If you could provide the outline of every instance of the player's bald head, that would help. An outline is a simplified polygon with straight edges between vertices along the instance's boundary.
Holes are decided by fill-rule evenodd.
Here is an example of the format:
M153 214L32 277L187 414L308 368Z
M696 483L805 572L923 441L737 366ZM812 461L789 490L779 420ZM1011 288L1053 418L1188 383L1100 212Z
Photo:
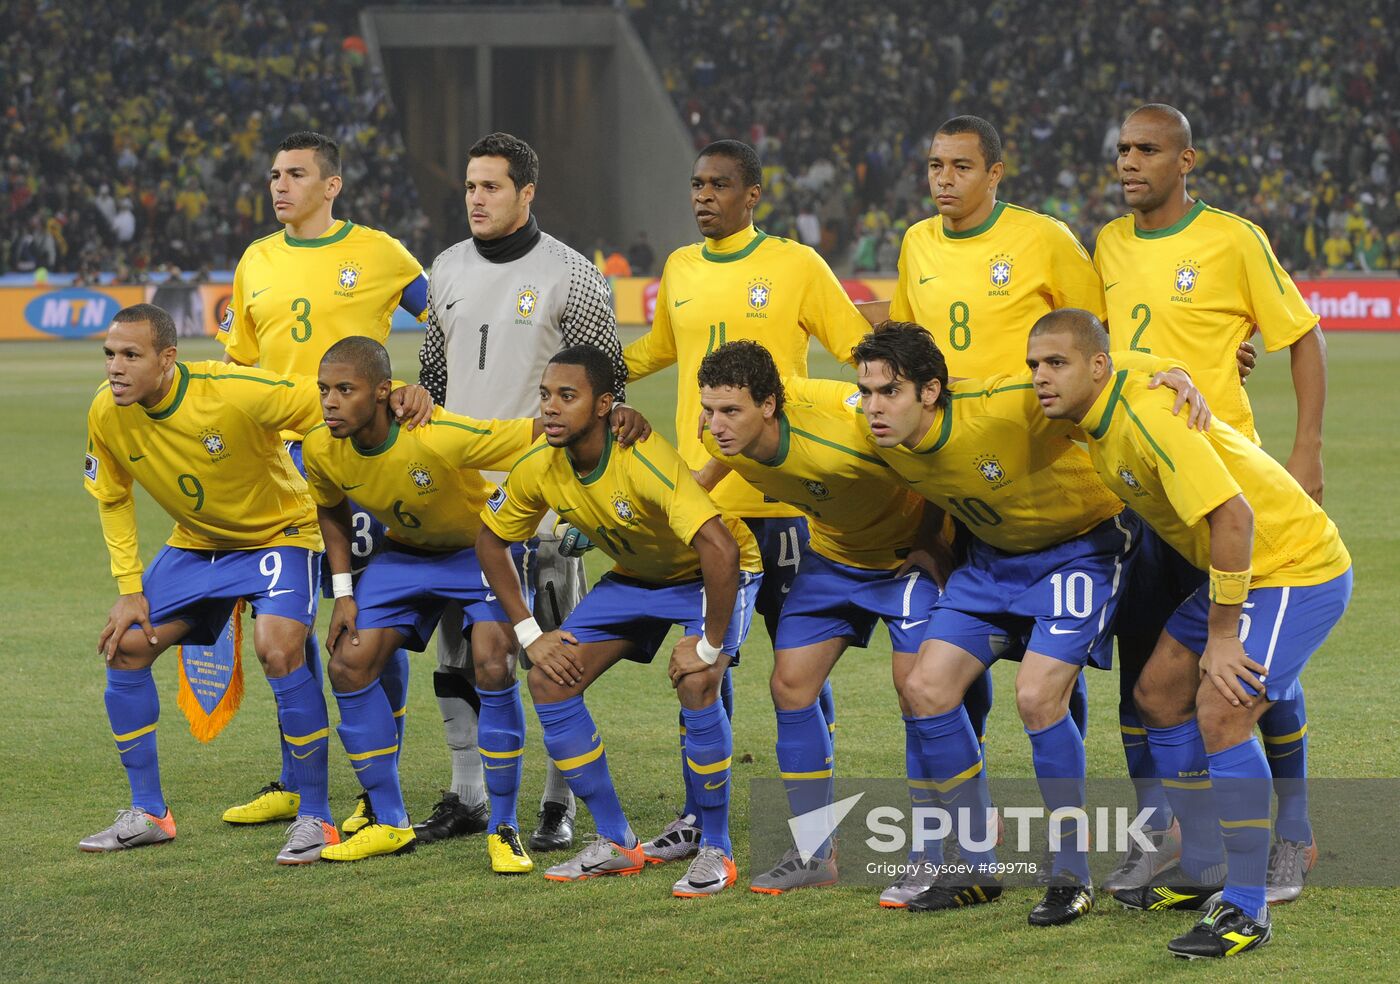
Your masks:
M1173 106L1162 103L1150 103L1137 108L1125 118L1124 123L1136 118L1148 120L1164 126L1173 143L1175 150L1180 151L1192 147L1193 138L1190 123L1184 114Z
M392 379L392 370L389 354L383 345L376 340L363 336L350 336L339 341L331 346L321 360L321 365L334 364L350 366L373 387Z
M1068 335L1074 347L1088 359L1097 354L1109 352L1109 334L1099 318L1087 310L1075 308L1061 308L1043 315L1032 327L1029 335L1031 339L1046 335L1057 334Z

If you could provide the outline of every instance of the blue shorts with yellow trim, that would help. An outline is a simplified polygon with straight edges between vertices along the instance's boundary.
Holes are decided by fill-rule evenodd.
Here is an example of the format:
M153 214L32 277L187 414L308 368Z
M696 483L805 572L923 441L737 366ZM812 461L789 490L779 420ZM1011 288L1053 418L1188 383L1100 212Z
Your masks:
M800 569L800 564L809 551L809 528L806 516L751 518L743 520L757 540L763 565L763 579L754 609L772 624L782 610Z
M580 643L626 640L638 649L629 659L646 664L651 661L673 625L681 625L688 636L703 634L705 604L703 582L699 579L676 583L646 582L609 572L600 579L566 618L561 628L573 634ZM722 647L737 665L737 654L747 635L754 615L756 599L764 574L739 571L739 588Z
M1239 638L1248 656L1266 668L1265 692L1268 699L1274 701L1296 696L1296 684L1303 668L1345 612L1352 590L1353 570L1349 568L1343 574L1318 585L1251 588L1242 610L1239 628ZM1186 648L1199 655L1204 652L1208 635L1209 591L1205 584L1184 602L1167 622L1166 631ZM1253 688L1241 681L1247 693L1258 694Z
M183 644L212 645L219 640L240 597L250 601L255 616L276 615L310 625L316 617L319 576L318 552L299 547L268 547L237 551L190 550L165 545L143 575L143 590L150 607L151 626L182 620L190 625L190 631L180 640Z
M801 567L780 617L774 649L793 649L840 637L848 638L851 646L866 647L878 621L883 619L889 629L893 652L917 652L925 633L930 614L939 596L939 589L929 574L918 569L897 578L893 570L873 570L841 564L809 550L802 560Z
M367 565L371 556L385 539L386 527L352 500L349 504L351 509L351 557L352 573L359 574ZM284 445L294 465L304 479L305 473L301 441L285 441ZM332 597L330 590L331 582L328 558L322 557L324 597Z
M970 652L988 667L999 658L1012 658L1023 650L1039 653L1074 665L1110 669L1112 665L1112 626L1137 548L1141 522L1135 514L1126 511L1067 541L1027 554L1009 554L974 538L969 544L966 561L952 572L944 591L935 606L924 638L945 641Z
M457 601L463 606L463 635L474 622L510 622L508 617L488 585L473 547L447 552L422 550L386 539L371 559L355 585L354 596L358 608L357 629L392 628L405 636L404 647L422 653L436 628L449 601ZM525 544L512 544L510 552L525 593L527 605L533 605L532 572L535 540Z
M1150 652L1167 621L1179 606L1207 580L1207 574L1192 564L1166 542L1147 524L1141 523L1139 545L1114 622L1114 634L1121 640L1134 640L1141 649Z

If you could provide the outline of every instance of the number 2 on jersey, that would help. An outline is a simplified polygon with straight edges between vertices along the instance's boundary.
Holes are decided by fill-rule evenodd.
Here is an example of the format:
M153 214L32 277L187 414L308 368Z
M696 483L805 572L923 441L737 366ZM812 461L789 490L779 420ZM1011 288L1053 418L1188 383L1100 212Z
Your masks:
M1140 303L1133 308L1129 317L1135 319L1141 318L1132 337L1130 345L1130 350L1151 353L1151 348L1140 344L1141 339L1151 320L1151 314L1150 307L1146 304Z
M298 297L291 302L291 310L296 318L297 324L291 328L291 334L292 340L302 344L310 339L312 332L312 326L310 320L311 304L310 300L304 297Z

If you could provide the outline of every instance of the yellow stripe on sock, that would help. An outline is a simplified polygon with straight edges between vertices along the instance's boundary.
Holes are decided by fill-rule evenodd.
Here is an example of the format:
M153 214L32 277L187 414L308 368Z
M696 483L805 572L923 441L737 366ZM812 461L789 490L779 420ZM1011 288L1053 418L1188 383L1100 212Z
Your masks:
M580 768L598 759L604 752L604 745L600 742L597 747L581 755L561 760L554 760L556 767L561 771L566 772Z
M702 765L687 757L686 761L691 770L702 775L707 775L716 773L730 768L732 763L732 755L718 762L710 764Z
M829 778L833 776L833 769L829 768L824 770L805 772L784 772L780 771L780 777L785 780L807 780Z
M406 705L393 712L393 718L399 718L404 717L406 713Z
M1128 726L1120 724L1120 732L1123 734L1146 736L1148 732L1146 728Z
M1165 779L1161 780L1163 787L1189 790L1211 788L1211 783L1210 779L1192 780L1188 781L1184 780L1170 780Z
M283 738L290 744L298 746L303 746L322 738L328 738L328 728L324 728L310 734L303 736L295 736L283 733Z
M686 729L684 725L679 725L679 733L682 737L686 735Z
M398 751L400 745L396 744L389 747L368 751L356 753L349 753L348 758L352 761L362 761L371 758L387 754L393 753Z
M524 749L522 747L518 749L510 751L494 751L483 748L479 748L480 754L484 757L499 759L503 759L519 757L523 754Z
M836 730L837 726L837 722L830 722L828 725L828 731L833 734Z
M1220 827L1228 829L1245 828L1262 828L1266 830L1270 828L1270 819L1266 817L1265 818L1228 821L1223 819L1219 820Z
M1287 735L1276 736L1262 735L1263 743L1272 745L1288 744L1299 740L1308 733L1308 725L1305 723L1299 730Z
M946 792L966 781L976 776L982 771L983 763L980 759L971 767L945 781L941 781L929 779L908 779L908 785L914 788L935 790L939 792Z
M112 733L113 740L117 742L129 741L134 739L156 731L158 722L156 722L124 734Z

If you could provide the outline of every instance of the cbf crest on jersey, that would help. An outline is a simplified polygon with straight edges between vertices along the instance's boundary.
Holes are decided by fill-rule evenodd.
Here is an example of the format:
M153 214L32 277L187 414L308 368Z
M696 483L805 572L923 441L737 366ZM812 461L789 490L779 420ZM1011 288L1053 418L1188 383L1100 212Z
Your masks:
M1012 277L1012 257L1008 254L1002 253L993 256L989 264L989 278L992 285L999 289L1008 287Z
M998 486L1006 480L1006 474L998 459L991 455L984 455L976 459L975 467L981 476L991 485Z
M1173 286L1175 294L1180 295L1190 294L1198 282L1200 267L1195 260L1184 260L1179 262L1174 274Z
M636 512L633 506L627 498L621 493L616 493L612 499L612 505L615 513L621 522L626 524L630 524L634 522L636 518Z
M1118 476L1125 486L1127 486L1136 496L1140 496L1148 494L1134 474L1126 465L1120 464L1117 471Z
M528 285L522 287L517 294L516 310L521 319L525 319L525 324L530 319L538 306L539 298L537 288Z
M434 491L434 480L428 468L420 463L414 462L410 464L408 473L410 478L418 490L420 495Z
M223 437L216 429L206 429L199 434L199 440L212 460L219 461L231 456Z
M750 310L749 317L767 317L763 313L771 301L772 283L765 278L759 277L750 281L747 288L747 303Z
M803 480L801 483L812 496L819 500L825 500L829 498L831 494L827 486L820 482L812 480Z
M340 296L352 296L354 290L360 281L363 270L362 266L356 262L347 260L341 264L337 276L337 283L338 289L335 293Z

